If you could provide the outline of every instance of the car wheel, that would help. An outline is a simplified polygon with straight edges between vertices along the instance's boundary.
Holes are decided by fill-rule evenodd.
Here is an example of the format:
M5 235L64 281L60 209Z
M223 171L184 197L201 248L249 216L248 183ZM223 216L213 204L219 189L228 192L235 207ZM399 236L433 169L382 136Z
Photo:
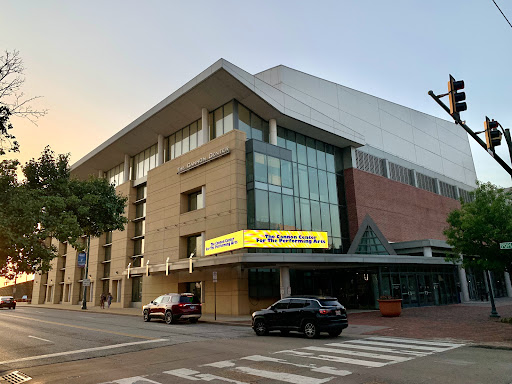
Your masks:
M338 337L342 332L342 330L337 330L335 331L330 331L328 332L331 337Z
M149 322L151 319L149 313L149 311L148 310L144 310L143 313L143 318L145 322Z
M287 336L289 335L289 331L287 330L282 330L280 332L282 337L283 336Z
M268 330L264 320L257 320L254 326L254 330L257 335L259 336L263 336L268 334Z
M317 337L319 332L316 326L313 322L309 321L307 321L304 326L304 328L303 330L306 337L311 339Z
M176 322L176 318L174 316L171 311L166 311L165 314L165 322L168 324L172 324Z
M198 322L198 318L190 318L189 321L190 323L194 324Z

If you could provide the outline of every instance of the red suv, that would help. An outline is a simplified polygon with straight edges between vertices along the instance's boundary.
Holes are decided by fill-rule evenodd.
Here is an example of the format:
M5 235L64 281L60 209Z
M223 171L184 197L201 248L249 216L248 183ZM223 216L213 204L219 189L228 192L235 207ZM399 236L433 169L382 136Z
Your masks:
M171 293L160 296L143 307L143 315L144 321L148 322L153 318L159 318L164 320L168 324L175 323L180 319L187 319L192 323L196 323L201 316L201 304L199 299L191 293L184 293L180 294L176 293Z

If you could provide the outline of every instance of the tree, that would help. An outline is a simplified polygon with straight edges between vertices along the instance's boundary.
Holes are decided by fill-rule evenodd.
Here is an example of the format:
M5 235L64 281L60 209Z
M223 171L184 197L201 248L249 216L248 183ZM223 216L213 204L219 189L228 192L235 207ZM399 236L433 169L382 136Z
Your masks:
M35 124L37 119L45 115L48 110L42 110L34 109L30 103L41 96L31 97L27 98L21 91L22 85L25 83L23 62L17 50L11 52L5 51L4 55L0 56L0 155L4 155L6 151L15 152L19 152L19 145L15 137L9 132L13 127L10 118L16 116L25 118Z
M57 249L51 245L51 238L66 241L79 250L84 250L82 235L96 237L105 232L124 229L127 220L124 213L127 198L116 194L114 186L109 184L106 179L94 178L79 180L71 177L68 163L69 155L56 155L47 146L38 160L32 159L23 168L25 179L22 183L17 178L16 170L19 163L15 160L5 160L0 163L0 190L3 194L3 198L0 202L0 274L9 277L14 277L16 273L24 272L29 273L40 271L45 272L49 270L51 261L57 254Z
M470 202L461 201L461 208L450 212L447 219L449 226L444 231L448 244L452 246L456 254L447 258L455 261L462 261L464 267L471 267L482 270L507 271L512 273L512 250L500 250L500 243L512 241L512 194L490 183L483 183L477 182L477 189L470 193L475 198ZM463 260L459 255L464 255Z

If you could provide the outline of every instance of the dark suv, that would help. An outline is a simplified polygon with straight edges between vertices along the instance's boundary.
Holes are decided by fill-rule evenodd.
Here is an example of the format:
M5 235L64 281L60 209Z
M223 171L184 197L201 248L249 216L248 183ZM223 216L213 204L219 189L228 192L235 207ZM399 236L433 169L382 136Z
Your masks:
M191 293L185 293L179 294L175 292L160 296L143 307L143 315L144 321L148 322L153 318L159 318L164 320L168 324L175 323L180 319L187 319L192 323L196 323L201 316L201 304L199 299Z
M296 331L304 333L306 337L311 338L317 337L321 331L328 332L330 336L335 337L339 336L344 328L348 327L348 322L345 308L334 297L314 296L293 296L280 300L265 310L256 311L252 315L252 327L258 336L262 336L273 330L280 330L282 334L286 335L291 331Z
M0 299L0 308L4 308L7 307L10 309L15 309L16 305L16 303L15 299L11 296L1 296Z

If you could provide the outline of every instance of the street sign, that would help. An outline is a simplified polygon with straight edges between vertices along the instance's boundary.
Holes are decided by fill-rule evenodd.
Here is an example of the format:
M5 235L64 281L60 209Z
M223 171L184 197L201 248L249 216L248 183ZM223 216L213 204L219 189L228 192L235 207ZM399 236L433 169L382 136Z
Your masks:
M84 287L87 287L91 285L91 280L89 279L83 279L82 283Z
M500 249L512 249L512 242L502 242L504 243L500 243Z
M86 253L84 252L80 252L78 255L77 266L80 268L84 268L86 264Z
M217 283L217 273L215 270L213 273L213 282L216 283Z

